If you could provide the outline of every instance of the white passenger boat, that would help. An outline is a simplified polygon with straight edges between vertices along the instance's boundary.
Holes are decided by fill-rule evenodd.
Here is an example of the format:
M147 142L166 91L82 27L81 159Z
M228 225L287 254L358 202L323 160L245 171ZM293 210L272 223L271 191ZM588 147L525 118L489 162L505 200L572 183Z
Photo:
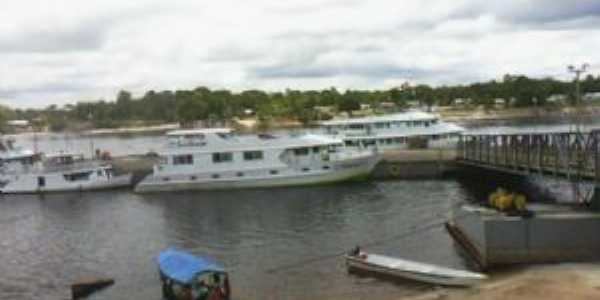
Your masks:
M85 160L81 154L67 153L60 153L58 154L45 156L41 154L41 159L35 162L24 172L10 173L4 186L0 189L2 193L18 194L23 193L64 192L73 191L84 191L106 189L131 186L132 174L117 174L109 163L95 160Z
M364 149L346 149L341 140L319 135L306 134L298 136L261 134L257 135L235 135L229 128L212 129L182 130L167 133L169 147L161 155L161 162L153 168L153 173L137 184L135 191L142 192L247 188L304 185L338 182L368 176L380 158L375 151Z
M436 115L419 111L408 111L400 113L376 116L325 121L320 123L321 127L327 135L343 140L347 146L359 146L371 148L376 148L381 151L401 149L409 148L411 139L420 139L426 143L424 146L428 148L451 148L455 146L464 130L463 128L452 123L441 121Z
M439 285L450 286L471 286L479 283L488 277L484 274L463 270L453 269L441 266L434 265L381 255L361 252L357 253L350 253L345 256L346 264L349 271L354 272L364 272L376 275L384 275L388 277L396 277Z
M17 174L21 174L29 171L36 162L40 160L40 155L36 154L32 150L20 147L14 145L14 140L10 138L0 138L0 185L7 183L9 179L13 177Z

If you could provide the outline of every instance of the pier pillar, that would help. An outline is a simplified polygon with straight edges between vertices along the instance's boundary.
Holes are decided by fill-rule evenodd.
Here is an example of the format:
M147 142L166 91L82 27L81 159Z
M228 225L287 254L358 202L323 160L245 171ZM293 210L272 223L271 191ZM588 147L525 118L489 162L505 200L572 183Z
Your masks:
M589 206L591 210L596 211L600 211L600 186L596 185L593 192L592 198L591 198Z

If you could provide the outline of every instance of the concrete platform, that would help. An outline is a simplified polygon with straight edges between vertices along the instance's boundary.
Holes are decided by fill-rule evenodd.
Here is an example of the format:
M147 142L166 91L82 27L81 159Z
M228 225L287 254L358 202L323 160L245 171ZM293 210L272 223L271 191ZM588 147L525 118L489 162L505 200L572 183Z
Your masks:
M478 206L462 206L447 225L448 231L462 247L477 263L483 269L501 265L531 263L590 261L600 259L600 213L576 209L567 206L549 205L530 205L530 209L534 212L534 217L526 218L515 216L509 216L491 209Z

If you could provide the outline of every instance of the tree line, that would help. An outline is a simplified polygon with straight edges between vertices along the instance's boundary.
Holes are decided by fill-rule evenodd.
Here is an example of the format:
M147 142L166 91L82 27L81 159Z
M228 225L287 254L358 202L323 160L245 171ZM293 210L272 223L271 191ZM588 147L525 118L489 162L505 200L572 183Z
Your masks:
M32 120L50 126L52 130L62 130L80 124L98 128L111 128L130 125L135 122L146 124L173 122L187 123L198 120L220 121L253 114L262 122L280 118L296 120L305 124L332 117L315 107L331 107L339 112L351 112L359 109L361 104L368 104L374 108L385 102L392 103L400 109L415 101L428 106L439 105L443 106L451 105L453 100L459 98L471 100L472 105L492 106L496 98L512 99L510 106L525 107L535 105L545 105L547 97L557 94L565 95L570 102L574 101L574 84L570 81L562 81L551 78L531 78L521 75L505 75L502 79L463 85L433 87L423 84L413 86L406 84L387 90L352 90L340 91L335 88L302 91L289 89L282 92L267 92L259 90L249 90L237 93L226 90L212 90L206 87L199 87L192 90L162 91L148 91L143 96L135 98L129 91L120 91L114 101L101 100L90 102L79 102L62 106L52 105L42 109L13 109L6 107L0 107L0 122L9 119L23 119ZM581 80L581 93L600 92L600 76L589 75Z

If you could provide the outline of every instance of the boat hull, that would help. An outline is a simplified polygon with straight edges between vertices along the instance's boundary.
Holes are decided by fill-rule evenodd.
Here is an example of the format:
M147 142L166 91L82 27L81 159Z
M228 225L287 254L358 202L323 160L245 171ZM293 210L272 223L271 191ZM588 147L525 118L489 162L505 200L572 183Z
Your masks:
M423 271L416 270L413 268L405 268L389 265L380 264L364 259L352 256L345 256L346 266L350 272L358 272L371 274L376 276L378 275L393 278L399 278L438 285L449 286L471 286L479 283L488 277L482 274L459 270L455 270L456 272L465 274L462 276L441 271L434 271L439 267L431 265L411 262L408 264L419 264ZM444 268L439 269L455 271L450 269Z
M26 175L17 180L11 180L2 187L1 192L4 194L32 194L45 193L68 192L79 192L86 191L103 190L130 187L132 183L132 174L124 174L122 175L114 176L107 180L103 180L84 182L67 182L57 177L56 181L52 181L52 177L48 177L48 182L45 187L37 187L36 184L37 177L33 175Z
M324 171L305 173L298 172L291 175L274 175L270 176L235 178L226 178L199 180L189 180L191 174L187 174L179 179L175 178L166 182L161 180L153 175L149 175L136 186L135 191L139 193L160 192L194 190L214 190L235 189L266 188L296 186L301 186L327 184L356 180L363 180L368 178L380 158L376 155L372 155L361 158L350 160L341 164L335 169Z

